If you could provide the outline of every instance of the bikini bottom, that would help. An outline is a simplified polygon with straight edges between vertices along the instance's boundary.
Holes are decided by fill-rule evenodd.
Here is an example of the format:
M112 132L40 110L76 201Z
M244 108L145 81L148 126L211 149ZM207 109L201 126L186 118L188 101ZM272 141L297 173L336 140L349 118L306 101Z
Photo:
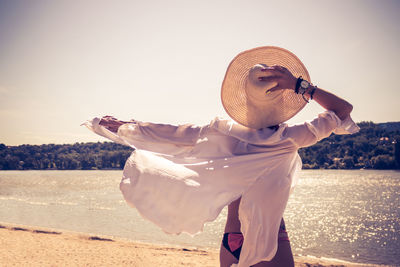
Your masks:
M224 233L222 243L225 248L238 260L239 260L240 254L242 248L243 240L243 234L239 232L227 232L229 233ZM289 242L289 238L287 233L286 228L284 223L281 223L278 235L278 242L280 242L284 241Z

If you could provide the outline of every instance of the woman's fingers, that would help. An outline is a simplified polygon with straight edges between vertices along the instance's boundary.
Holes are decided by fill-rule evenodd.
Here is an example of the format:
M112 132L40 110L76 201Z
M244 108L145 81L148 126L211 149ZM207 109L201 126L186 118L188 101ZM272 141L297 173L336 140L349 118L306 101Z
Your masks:
M117 130L121 124L119 124L113 121L106 121L103 123L100 122L100 125L104 126L107 129L113 132L117 132Z
M293 89L297 80L288 69L282 66L276 65L272 66L266 67L260 71L262 71L262 76L258 77L258 80L264 82L276 82L277 84L276 86L268 90L267 92L270 92L283 89Z
M260 81L269 82L278 81L276 80L280 77L274 76L260 76L262 77L258 77L259 82Z
M100 120L99 124L104 126L113 125L117 123L117 120L115 118L109 117L104 117Z
M261 72L267 76L275 76L283 74L278 70L275 68L271 67L267 67L265 68L260 70Z
M268 66L262 69L261 70L261 71L265 72L278 73L276 72L281 73L286 73L284 72L288 71L285 67L278 65L274 65L272 66Z
M115 117L109 115L105 115L107 116L102 117L102 119L115 119Z
M286 72L288 70L284 67L279 65L273 65L272 67L277 71L281 72L282 73Z
M282 88L278 85L280 84L277 85L274 87L267 90L266 93L267 94L271 92L277 91L278 90L282 90Z

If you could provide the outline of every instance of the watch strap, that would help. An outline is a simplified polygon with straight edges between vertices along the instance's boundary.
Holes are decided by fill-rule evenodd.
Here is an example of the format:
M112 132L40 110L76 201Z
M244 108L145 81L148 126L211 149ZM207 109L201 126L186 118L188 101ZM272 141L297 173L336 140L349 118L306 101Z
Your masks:
M299 90L301 82L303 81L302 76L299 76L296 83L295 89L295 93L298 94L299 94Z
M317 87L315 86L314 86L310 93L310 98L312 101L313 97L313 96L315 92Z

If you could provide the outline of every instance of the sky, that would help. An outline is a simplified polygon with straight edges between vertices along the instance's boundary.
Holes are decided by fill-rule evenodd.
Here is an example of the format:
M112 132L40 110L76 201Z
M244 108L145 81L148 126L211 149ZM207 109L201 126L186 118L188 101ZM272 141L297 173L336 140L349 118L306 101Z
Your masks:
M373 1L365 0L309 0L287 1L253 0L204 0L200 1L182 0L113 1L99 0L0 0L0 143L8 145L88 142L105 141L79 124L88 119L109 115L125 120L131 119L174 124L192 123L202 125L208 123L217 116L228 118L220 102L220 88L228 64L241 51L260 46L270 45L283 47L296 54L308 69L313 83L344 98L354 105L352 117L355 122L366 121L381 122L400 121L400 52L400 1L378 0ZM313 118L323 109L315 103L310 103L288 123L299 123Z

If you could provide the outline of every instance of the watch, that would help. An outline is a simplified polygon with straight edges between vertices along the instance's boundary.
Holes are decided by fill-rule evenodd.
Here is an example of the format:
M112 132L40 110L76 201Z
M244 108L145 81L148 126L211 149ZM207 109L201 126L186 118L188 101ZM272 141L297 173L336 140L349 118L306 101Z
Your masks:
M298 90L298 94L300 94L304 95L307 91L308 87L309 89L310 83L308 81L304 80L303 79L300 83Z

